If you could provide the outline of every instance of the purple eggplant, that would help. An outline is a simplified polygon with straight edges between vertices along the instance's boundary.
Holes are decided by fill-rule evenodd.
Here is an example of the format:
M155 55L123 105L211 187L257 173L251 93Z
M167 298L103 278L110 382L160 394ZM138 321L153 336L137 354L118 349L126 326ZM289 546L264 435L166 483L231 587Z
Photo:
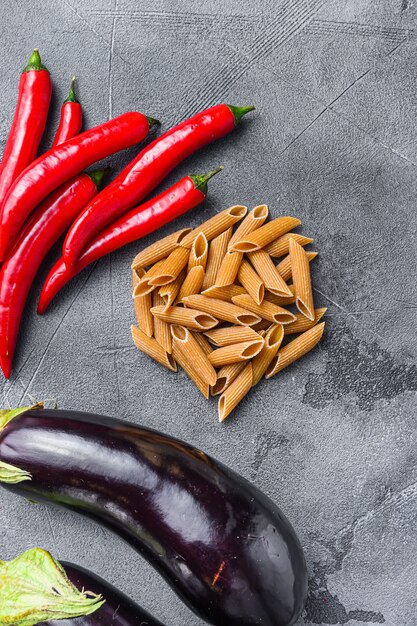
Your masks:
M0 480L6 488L30 500L52 503L83 514L97 521L122 537L155 567L185 603L201 618L216 626L290 626L296 622L304 606L307 589L306 565L302 549L293 528L275 504L254 486L224 465L191 446L166 435L116 419L78 412L36 409L6 413L0 419Z
M15 626L26 626L30 624L40 624L44 626L163 626L163 624L107 582L83 568L72 564L56 561L50 553L38 548L32 548L10 562L0 562L0 624L9 624Z

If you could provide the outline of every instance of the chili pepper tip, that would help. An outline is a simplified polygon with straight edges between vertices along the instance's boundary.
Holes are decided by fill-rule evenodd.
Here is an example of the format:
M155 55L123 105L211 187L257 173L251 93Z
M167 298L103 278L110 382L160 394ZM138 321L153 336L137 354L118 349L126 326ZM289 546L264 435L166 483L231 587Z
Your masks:
M224 169L224 166L219 166L219 167L211 171L204 175L190 175L189 177L194 182L195 188L202 192L205 196L207 193L207 182L215 175Z
M38 48L35 48L30 56L29 61L27 65L22 72L26 72L32 70L38 71L42 70L46 70L47 68L42 64L40 55L39 50Z
M242 117L248 113L249 112L255 110L255 106L254 105L246 106L239 106L227 105L227 106L231 111L234 117L235 122L236 126L241 121Z

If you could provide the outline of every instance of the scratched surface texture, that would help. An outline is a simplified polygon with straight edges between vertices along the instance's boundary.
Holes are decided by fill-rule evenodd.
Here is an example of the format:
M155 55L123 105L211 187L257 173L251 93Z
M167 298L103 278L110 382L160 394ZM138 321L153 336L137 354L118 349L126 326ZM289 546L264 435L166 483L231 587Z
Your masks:
M274 0L194 0L135 0L2 0L0 139L4 142L14 106L18 73L32 48L38 45L55 81L48 146L71 75L75 73L88 127L131 108L161 118L166 128L203 107L220 102L257 105L257 111L236 133L185 162L164 185L187 173L201 173L223 163L225 171L212 181L208 203L177 222L176 228L196 223L229 205L269 203L272 215L294 213L303 219L303 232L313 237L320 255L313 269L317 303L328 308L326 337L320 347L277 379L258 386L223 427L216 422L216 403L205 401L183 374L174 376L138 353L131 345L129 326L133 319L128 265L140 245L132 245L105 259L76 278L41 320L34 312L41 281L36 284L26 312L12 380L2 383L3 405L16 405L31 398L55 398L60 406L117 415L184 438L237 469L272 497L291 519L305 548L310 580L309 600L298 625L329 624L409 626L417 625L416 572L417 536L416 316L417 58L417 3L412 0ZM139 556L120 540L95 524L62 511L34 505L2 493L0 509L0 558L7 559L34 545L50 549L56 556L91 568L124 590L169 626L197 626L201 623ZM117 170L137 152L133 150L111 159ZM55 250L41 272L43 277L59 249Z

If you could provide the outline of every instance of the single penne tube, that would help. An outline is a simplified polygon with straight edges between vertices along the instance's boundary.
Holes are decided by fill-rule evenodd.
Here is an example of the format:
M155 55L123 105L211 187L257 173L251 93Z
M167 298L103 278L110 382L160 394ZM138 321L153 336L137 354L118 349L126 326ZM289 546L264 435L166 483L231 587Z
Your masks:
M272 360L277 353L281 345L284 335L284 326L278 324L270 327L266 333L264 339L264 344L261 351L256 355L252 361L253 373L253 387L260 382Z
M171 332L174 344L183 355L193 369L203 381L209 385L214 385L217 379L217 375L215 370L204 351L191 332L186 327L173 325L171 327Z
M232 228L229 228L212 240L209 246L208 258L207 261L204 280L202 288L204 290L214 285L215 279L222 260L227 251L228 244L232 235Z
M136 320L139 328L149 337L153 337L153 316L150 311L152 304L152 295L150 293L142 296L136 296L133 300ZM144 277L145 272L141 267L136 270L132 270L132 286L134 290L140 279Z
M292 275L296 297L296 305L299 311L309 319L314 322L315 313L314 310L314 303L309 262L306 251L294 239L290 239L290 250L289 254L291 263Z
M159 345L161 345L164 350L170 354L172 353L172 337L169 324L162 320L152 314L152 308L150 313L153 315L154 335L155 339ZM152 294L152 303L153 307L160 307L165 310L165 303L163 299L156 290Z
M292 271L290 255L288 255L275 267L283 279L284 281L288 281L292 276ZM309 263L318 256L318 252L314 251L305 252L309 262Z
M247 365L247 361L236 363L222 367L217 374L217 380L215 385L211 389L211 396L219 395L225 391Z
M312 321L307 318L302 314L296 314L296 319L293 323L288 324L284 327L284 331L285 335L294 334L304 332L308 330L318 323L323 316L327 310L327 308L319 308L314 310L314 320Z
M200 294L196 294L183 299L183 303L187 306L204 312L214 316L214 318L223 320L235 324L251 326L262 320L259 316L231 303L213 298L209 298Z
M210 394L210 386L204 381L200 377L178 348L177 344L173 344L173 356L175 360L185 372L188 376L202 393L207 400Z
M149 281L149 284L155 286L161 286L174 281L181 272L187 265L190 252L189 249L179 246L164 260L158 270Z
M278 296L274 294L269 292L265 292L265 297L264 295L265 300L269 301L279 306L286 306L295 303L296 298L295 293L294 285L292 284L288 285L289 292L291 290L291 296Z
M144 249L137 254L132 263L132 269L144 268L157 262L167 257L180 243L182 238L193 230L190 228L186 228L177 231L157 241Z
M243 257L243 253L237 252L232 252L228 251L222 259L221 264L217 273L214 285L216 287L221 287L230 285L234 283L238 273Z
M262 337L250 327L242 326L230 326L228 327L220 328L205 332L204 334L212 344L218 347L221 347L237 343L249 341L262 341Z
M292 296L284 279L279 272L272 261L270 256L263 250L258 250L253 252L248 252L248 257L265 286L266 289L279 296Z
M291 312L266 300L265 300L259 305L253 300L249 294L245 295L235 296L232 300L233 303L255 313L260 317L273 323L284 324L288 324L296 320L296 316Z
M222 300L229 302L232 302L232 297L236 295L240 295L246 293L245 289L242 286L233 284L223 287L217 287L213 286L208 288L201 292L201 295Z
M324 330L325 323L322 322L298 336L283 347L278 352L271 362L266 371L265 377L269 379L282 370L306 354L315 347L320 340Z
M265 246L265 251L272 257L279 257L288 254L289 250L289 242L290 238L294 239L302 246L306 245L313 242L313 239L304 236L297 233L290 232L283 235L274 241L266 247Z
M250 263L245 259L243 259L239 269L237 277L242 286L257 304L261 304L264 298L265 292L264 283L255 271Z
M218 407L219 421L223 423L234 409L247 394L250 390L252 386L253 375L252 370L252 364L249 362L232 383L222 394L219 399Z
M172 371L177 371L175 362L171 355L164 350L153 337L149 337L138 328L132 325L131 327L132 337L137 348L142 352Z
M193 242L190 251L188 262L187 272L189 272L193 267L198 266L202 266L204 270L207 262L208 252L208 242L206 237L202 231L197 236Z
M200 331L204 331L213 328L218 324L218 320L206 312L197 309L175 306L166 311L164 306L155 306L150 310L154 316L169 324L174 324L184 326L188 328Z
M221 347L212 351L207 357L212 365L215 367L220 367L234 363L251 360L254 357L261 351L264 341L260 336L259 340L242 342Z
M228 250L232 249L235 242L239 241L263 225L267 218L269 211L267 205L263 204L264 205L259 205L253 208L239 225L233 235L229 243Z
M256 229L255 231L245 236L238 241L235 241L231 249L236 251L245 252L252 252L263 248L279 237L301 224L299 219L289 216L284 216L273 220Z
M136 285L133 290L133 298L140 295L145 295L152 292L156 287L150 284L150 281L154 275L155 276L163 264L165 260L160 260L154 265L141 277L139 281Z
M213 350L213 348L206 337L203 334L198 332L194 332L193 335L195 339L202 349L206 355L210 354Z
M244 218L247 212L247 206L235 205L224 210L218 213L208 220L193 230L182 239L181 245L187 248L190 248L194 240L199 233L204 233L208 241L210 241L231 227L243 218Z
M176 299L176 303L180 303L184 297L195 294L199 293L202 287L203 282L205 274L204 269L200 264L196 266L192 267L185 277L183 281Z
M164 285L159 289L158 293L162 298L165 304L165 310L166 310L173 305L176 299L185 278L186 274L185 267L173 282Z

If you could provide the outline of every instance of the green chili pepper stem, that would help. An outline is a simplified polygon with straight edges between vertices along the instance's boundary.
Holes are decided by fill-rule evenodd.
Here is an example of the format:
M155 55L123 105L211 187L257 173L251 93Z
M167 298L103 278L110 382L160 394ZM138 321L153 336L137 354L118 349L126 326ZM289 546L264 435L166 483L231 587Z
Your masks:
M86 174L92 181L95 185L99 192L102 187L105 176L111 172L112 168L111 167L107 167L105 168L99 169L92 172L85 172Z
M31 70L39 71L43 70L47 70L48 71L46 67L42 64L40 54L38 48L35 48L32 53L29 59L28 65L24 68L23 72L27 72Z
M29 626L50 620L69 619L89 615L95 612L103 605L104 601L102 597L87 591L79 591L68 578L61 564L47 552L37 547L27 551L15 559L8 562L0 561L0 623L18 626Z
M244 115L245 115L249 112L255 110L255 106L251 105L252 106L239 106L227 105L227 106L231 111L234 117L235 123L235 125L238 125Z
M202 192L205 196L207 193L207 182L215 175L224 169L224 166L221 166L216 169L204 175L190 175L189 178L193 181L195 188Z
M154 118L147 116L146 117L148 121L150 129L151 128L154 126L160 126L161 124L162 123L158 120Z
M79 103L75 93L75 84L76 78L74 75L71 80L70 88L68 98L63 102L65 103L70 102Z

